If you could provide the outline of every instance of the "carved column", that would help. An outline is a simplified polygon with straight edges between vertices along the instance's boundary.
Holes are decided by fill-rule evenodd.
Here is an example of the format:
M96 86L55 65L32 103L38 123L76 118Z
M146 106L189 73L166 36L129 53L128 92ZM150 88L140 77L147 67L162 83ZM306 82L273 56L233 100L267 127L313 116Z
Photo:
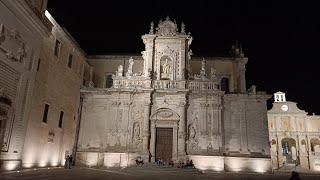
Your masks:
M150 148L151 158L151 162L155 162L155 143L156 129L155 122L151 122L151 127L150 125L151 133Z
M149 120L150 116L150 99L149 101L145 101L144 104L144 115L143 132L143 153L147 158L149 155L149 137L150 133L149 126L150 118Z
M186 154L186 147L185 149L186 143L186 125L185 108L186 103L184 102L180 102L179 106L180 112L179 130L178 131L178 157L184 159Z

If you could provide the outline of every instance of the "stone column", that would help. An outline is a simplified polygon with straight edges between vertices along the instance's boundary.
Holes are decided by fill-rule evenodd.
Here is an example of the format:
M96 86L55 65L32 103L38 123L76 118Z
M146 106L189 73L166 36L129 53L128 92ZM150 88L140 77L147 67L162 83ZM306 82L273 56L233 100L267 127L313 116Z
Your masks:
M186 148L185 150L186 140L186 127L185 110L185 102L180 102L179 106L180 112L180 116L178 132L178 158L184 159L186 154Z
M176 124L173 128L173 146L172 155L172 159L173 161L178 160L178 135L177 130L178 132L178 127Z
M144 156L149 157L149 140L150 132L149 128L150 116L150 101L145 101L144 104L144 115L143 132L143 152Z
M155 145L156 127L154 122L151 122L151 128L150 126L151 132L151 136L150 145L151 161L151 162L155 162Z

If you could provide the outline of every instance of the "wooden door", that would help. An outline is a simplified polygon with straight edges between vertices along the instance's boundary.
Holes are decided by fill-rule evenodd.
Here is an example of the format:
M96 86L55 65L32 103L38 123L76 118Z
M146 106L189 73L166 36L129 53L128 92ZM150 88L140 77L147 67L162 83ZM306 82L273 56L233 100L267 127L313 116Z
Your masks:
M173 129L171 128L157 128L156 131L156 160L160 158L161 158L163 161L168 162L172 159L173 141Z

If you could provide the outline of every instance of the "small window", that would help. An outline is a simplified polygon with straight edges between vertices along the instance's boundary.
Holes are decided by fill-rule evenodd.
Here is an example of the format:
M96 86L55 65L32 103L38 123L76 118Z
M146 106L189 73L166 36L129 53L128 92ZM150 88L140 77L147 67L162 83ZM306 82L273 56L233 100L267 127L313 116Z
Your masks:
M63 119L64 113L63 111L60 111L59 124L59 128L62 128Z
M49 110L49 105L47 104L46 103L44 108L43 115L43 120L41 120L45 123L47 123L48 112Z
M37 67L37 73L40 69L40 67L41 59L39 57Z
M56 40L54 52L54 55L58 57L60 52L61 46L61 42L58 40Z
M107 76L106 74L106 82L105 87L107 88L111 88L113 85L113 81L112 74L108 74Z
M220 86L221 90L227 92L225 93L229 93L229 79L227 78L222 78L221 81Z
M71 68L72 67L73 55L71 54L69 54L68 63L68 67Z

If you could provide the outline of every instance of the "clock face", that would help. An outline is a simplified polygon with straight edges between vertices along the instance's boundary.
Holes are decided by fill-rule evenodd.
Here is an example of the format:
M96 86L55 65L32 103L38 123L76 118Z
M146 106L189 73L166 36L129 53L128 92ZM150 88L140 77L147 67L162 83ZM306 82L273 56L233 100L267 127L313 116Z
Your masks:
M288 106L286 105L282 105L281 108L282 111L287 111L288 110Z

